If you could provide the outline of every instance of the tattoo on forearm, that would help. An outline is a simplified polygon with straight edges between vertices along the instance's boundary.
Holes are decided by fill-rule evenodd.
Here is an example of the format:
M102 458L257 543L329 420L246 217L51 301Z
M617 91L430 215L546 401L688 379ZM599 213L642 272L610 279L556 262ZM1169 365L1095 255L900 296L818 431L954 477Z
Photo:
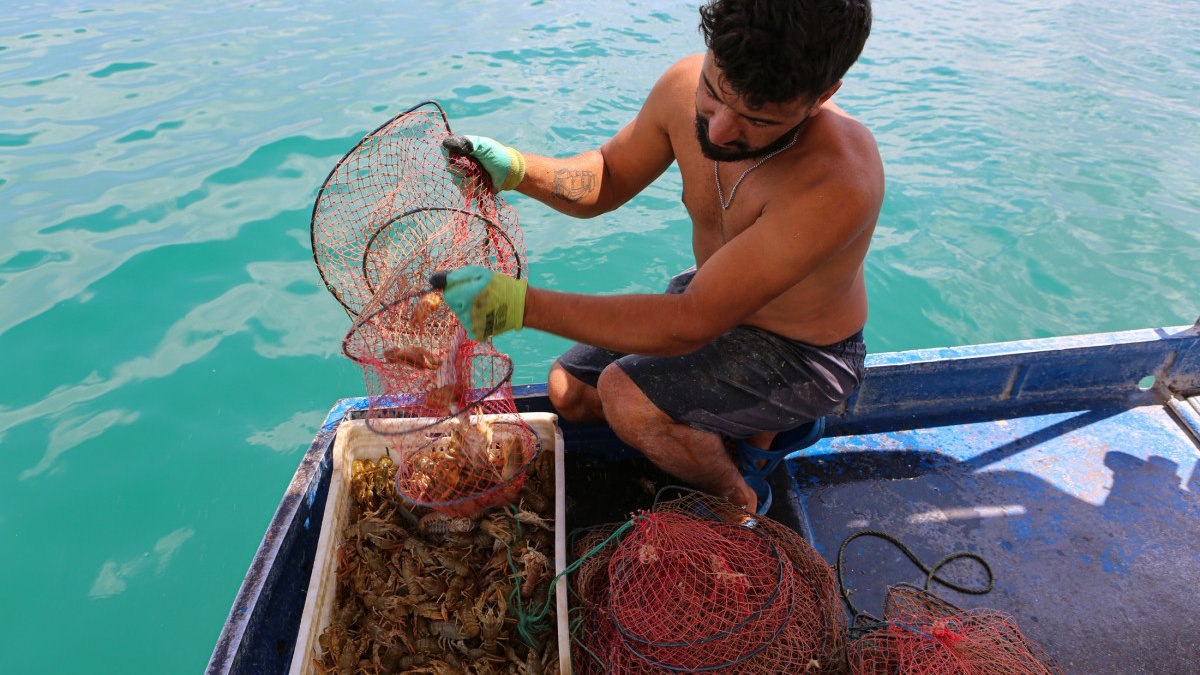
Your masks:
M554 196L569 202L576 202L593 191L596 185L596 174L588 170L574 170L565 168L555 171L553 190Z

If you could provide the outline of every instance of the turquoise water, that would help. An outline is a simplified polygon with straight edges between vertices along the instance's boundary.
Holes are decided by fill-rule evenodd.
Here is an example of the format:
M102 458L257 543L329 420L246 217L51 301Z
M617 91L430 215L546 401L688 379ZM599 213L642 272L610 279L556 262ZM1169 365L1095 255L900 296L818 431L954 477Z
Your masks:
M256 546L306 445L335 399L364 392L359 372L337 351L348 320L320 285L308 245L308 217L316 191L334 162L367 131L420 99L437 98L459 131L492 135L527 151L560 155L595 147L631 118L656 76L678 56L701 49L693 2L502 3L407 1L353 3L353 10L310 2L47 4L9 9L0 19L0 392L0 597L4 672L195 672L203 668ZM888 169L888 194L867 270L871 302L868 347L880 351L1191 323L1200 313L1200 4L1144 1L1116 9L1080 2L934 0L930 3L878 2L874 35L837 99L875 131ZM592 221L572 221L518 195L534 283L563 290L609 293L655 290L688 262L688 222L671 172L623 210ZM527 331L498 341L518 362L518 382L539 382L565 341Z

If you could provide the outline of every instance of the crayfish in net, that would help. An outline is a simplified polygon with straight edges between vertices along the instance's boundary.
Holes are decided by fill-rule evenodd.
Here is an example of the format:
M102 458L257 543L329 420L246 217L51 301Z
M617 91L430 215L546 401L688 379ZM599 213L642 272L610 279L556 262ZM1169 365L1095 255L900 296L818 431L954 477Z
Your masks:
M536 433L519 417L512 393L513 362L489 343L472 342L441 294L430 289L433 274L474 264L521 279L526 272L523 236L514 210L497 195L481 166L468 156L448 155L442 143L452 136L447 115L436 102L427 102L400 113L368 135L337 162L318 194L311 223L312 253L322 280L353 321L341 344L343 353L361 367L370 400L364 422L388 446L389 458L354 465L352 517L338 551L338 605L314 662L324 672L542 672L557 664L553 618L530 603L546 598L553 574L551 538L547 527L554 454L542 452ZM393 425L401 417L416 424Z
M464 415L451 420L442 426L422 448L400 452L401 464L396 476L396 487L400 496L411 504L433 508L448 515L473 516L485 508L509 504L517 497L528 466L539 455L540 447L536 434L517 418L513 421L469 417Z
M337 550L337 586L331 622L319 638L320 652L313 655L313 665L321 673L398 672L429 673L558 673L558 651L555 618L552 611L539 622L526 625L527 638L518 634L519 616L538 613L554 579L552 534L553 470L552 453L544 453L530 468L513 505L468 518L406 504L395 492L395 464L387 455L374 462L357 459L352 466L350 515Z
M603 526L583 536L573 550L579 560L571 584L580 609L572 636L574 670L581 673L667 673L671 672L766 673L834 673L844 669L844 618L837 602L834 574L826 562L794 531L765 517L752 517L723 500L698 493L659 504L625 524Z

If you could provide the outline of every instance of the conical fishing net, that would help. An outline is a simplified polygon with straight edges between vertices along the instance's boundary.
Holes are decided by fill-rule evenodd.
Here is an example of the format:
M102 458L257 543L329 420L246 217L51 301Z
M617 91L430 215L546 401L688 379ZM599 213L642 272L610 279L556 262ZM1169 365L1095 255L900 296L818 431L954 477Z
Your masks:
M311 230L314 259L326 286L354 321L343 341L343 352L362 368L369 398L367 425L387 437L398 459L396 488L407 501L457 515L470 515L486 507L507 503L517 494L526 469L540 451L536 435L518 417L511 389L512 361L487 343L473 342L428 280L433 273L476 264L517 278L524 276L524 246L515 212L491 190L488 176L472 158L447 153L442 144L451 134L448 118L438 104L428 101L398 115L368 135L338 162L322 187L314 206ZM381 420L393 417L421 418L421 424L398 427Z
M888 588L883 620L878 622L866 621L852 629L848 650L850 672L855 675L889 675L895 673L910 673L922 675L1047 675L1060 672L1037 645L1023 636L1012 617L994 610L962 610L921 589L905 585L896 585Z
M723 500L696 494L656 505L652 511L639 515L622 538L578 565L572 584L583 613L573 661L580 672L646 673L681 672L762 673L835 671L840 667L843 627L832 570L797 533L766 518L752 518ZM610 527L586 536L575 549L579 555L613 532Z
M435 271L476 264L517 277L524 277L524 250L522 234L514 210L490 190L489 178L472 158L448 154L441 144L451 133L448 118L436 102L425 102L399 114L365 137L336 164L318 194L312 215L311 236L314 260L326 286L351 315L359 315L371 302L382 307L427 287L427 277Z

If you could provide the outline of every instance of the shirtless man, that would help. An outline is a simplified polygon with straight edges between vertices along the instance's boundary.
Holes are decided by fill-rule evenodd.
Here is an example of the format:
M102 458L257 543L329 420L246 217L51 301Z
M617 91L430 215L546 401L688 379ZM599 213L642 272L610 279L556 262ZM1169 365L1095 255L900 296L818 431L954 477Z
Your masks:
M848 398L862 379L864 350L861 331L868 316L863 264L884 195L883 169L871 132L830 101L861 50L870 29L870 0L712 0L700 10L707 51L674 63L658 80L636 118L601 148L563 159L524 155L487 137L459 137L447 146L477 158L500 190L513 188L568 215L589 218L621 207L677 161L683 179L683 202L691 218L696 267L674 278L664 294L590 296L545 290L475 266L450 272L445 298L477 340L524 325L580 342L555 363L548 377L549 396L563 418L577 422L606 420L619 436L668 473L753 511L770 499L762 459L773 467L784 453L763 454L777 434L818 420ZM725 439L737 440L741 450L760 449L739 467L726 449Z

